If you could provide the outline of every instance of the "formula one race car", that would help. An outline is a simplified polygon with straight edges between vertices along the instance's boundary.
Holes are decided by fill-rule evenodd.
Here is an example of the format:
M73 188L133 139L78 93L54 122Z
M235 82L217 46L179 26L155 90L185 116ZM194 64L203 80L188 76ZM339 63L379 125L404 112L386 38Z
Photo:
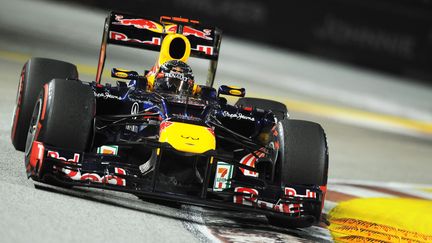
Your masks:
M21 73L11 134L12 143L17 150L25 152L25 165L28 177L35 181L64 187L77 186L93 187L128 192L142 198L164 200L229 210L237 210L266 215L270 224L286 227L307 227L319 222L326 193L328 162L328 153L325 133L319 124L307 121L290 119L285 105L279 102L257 98L245 97L245 88L221 85L217 90L213 88L222 34L218 28L205 26L197 21L183 18L163 16L158 20L111 12L106 19L95 82L86 82L79 80L77 69L73 64L45 58L32 58L24 66ZM117 81L116 85L101 82L108 43L161 52L154 66L141 74L136 71L113 68L111 74ZM201 85L195 84L193 72L187 63L189 56L208 60L210 64L206 83ZM239 100L233 105L227 101L228 95Z

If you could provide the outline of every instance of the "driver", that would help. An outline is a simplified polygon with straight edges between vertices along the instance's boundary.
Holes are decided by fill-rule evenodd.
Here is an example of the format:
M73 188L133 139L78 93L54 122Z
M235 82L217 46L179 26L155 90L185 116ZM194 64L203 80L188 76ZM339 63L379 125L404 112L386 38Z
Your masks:
M167 93L184 94L192 94L194 86L194 76L191 69L189 65L182 61L178 60L171 60L162 64L157 74L155 75L154 90Z

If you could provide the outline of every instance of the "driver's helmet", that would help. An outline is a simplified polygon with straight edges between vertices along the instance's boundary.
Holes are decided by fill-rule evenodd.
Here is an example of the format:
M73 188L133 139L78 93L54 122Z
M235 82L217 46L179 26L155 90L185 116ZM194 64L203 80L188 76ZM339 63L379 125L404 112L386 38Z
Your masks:
M155 91L159 91L167 93L184 94L191 94L193 89L194 81L194 77L191 69L189 65L182 61L178 60L170 60L161 65L159 70L155 77L154 88Z

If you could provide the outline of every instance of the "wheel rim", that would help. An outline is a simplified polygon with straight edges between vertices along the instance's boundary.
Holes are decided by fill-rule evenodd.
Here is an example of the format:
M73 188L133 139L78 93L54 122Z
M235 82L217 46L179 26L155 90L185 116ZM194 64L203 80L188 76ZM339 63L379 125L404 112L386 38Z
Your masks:
M25 153L26 157L28 156L31 151L33 144L33 143L36 139L37 129L38 131L38 126L41 114L42 98L40 97L37 101L34 108L27 136L25 149Z

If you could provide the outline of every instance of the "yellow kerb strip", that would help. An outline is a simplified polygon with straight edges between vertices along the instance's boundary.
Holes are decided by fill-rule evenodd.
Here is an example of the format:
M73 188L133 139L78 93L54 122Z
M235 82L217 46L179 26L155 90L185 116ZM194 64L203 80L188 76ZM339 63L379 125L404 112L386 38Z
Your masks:
M328 217L330 224L329 229L336 242L351 242L355 241L366 242L382 241L387 242L432 242L432 201L426 200L402 198L360 198L339 203L338 205L329 212Z

